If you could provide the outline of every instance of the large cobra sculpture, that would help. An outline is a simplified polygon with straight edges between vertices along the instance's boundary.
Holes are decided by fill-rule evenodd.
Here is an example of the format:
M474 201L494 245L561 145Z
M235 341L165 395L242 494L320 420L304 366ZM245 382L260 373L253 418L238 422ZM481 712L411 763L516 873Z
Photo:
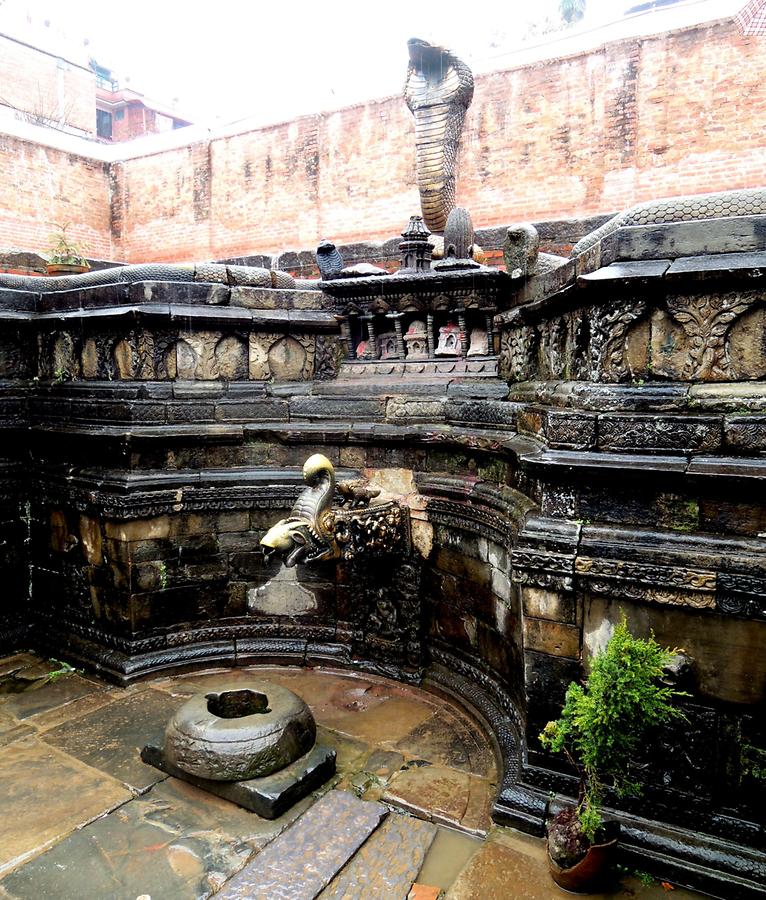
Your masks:
M334 535L334 517L331 507L335 489L335 475L332 463L323 454L314 454L307 459L303 467L303 476L307 486L298 497L288 518L281 520L269 529L260 542L264 555L268 558L274 555L283 557L285 566L292 567L300 563L309 563L337 557L340 552Z
M458 148L466 111L473 97L474 83L471 71L467 65L449 51L417 38L408 40L409 62L404 93L405 100L415 119L416 141L416 166L423 218L431 232L443 233L449 212L455 207L455 172Z

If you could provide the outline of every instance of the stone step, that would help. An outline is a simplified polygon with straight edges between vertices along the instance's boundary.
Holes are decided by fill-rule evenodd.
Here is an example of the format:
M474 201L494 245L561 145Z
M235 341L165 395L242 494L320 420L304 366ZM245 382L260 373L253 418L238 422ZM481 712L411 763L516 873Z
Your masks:
M371 900L377 898L388 900L406 900L436 834L436 826L428 822L403 815L391 814L381 826L370 837L356 854L319 896L319 900Z
M344 791L332 790L318 801L289 828L273 841L216 894L216 900L314 900L333 879L389 813L383 804L362 801Z

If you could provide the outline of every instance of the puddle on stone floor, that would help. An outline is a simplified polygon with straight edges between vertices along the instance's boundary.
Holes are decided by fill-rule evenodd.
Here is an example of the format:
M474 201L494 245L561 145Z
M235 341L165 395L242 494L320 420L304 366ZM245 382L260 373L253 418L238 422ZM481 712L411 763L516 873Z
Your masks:
M445 891L450 887L473 854L482 846L482 840L443 826L439 825L436 836L426 856L416 881L421 884L435 886Z

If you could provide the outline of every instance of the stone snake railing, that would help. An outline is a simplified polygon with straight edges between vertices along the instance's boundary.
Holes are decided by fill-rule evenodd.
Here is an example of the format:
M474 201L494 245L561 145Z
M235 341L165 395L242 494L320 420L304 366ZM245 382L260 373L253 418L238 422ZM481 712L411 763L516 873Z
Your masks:
M762 187L654 200L641 203L621 212L576 243L570 256L579 256L622 227L666 224L698 220L760 215L766 215L766 188Z
M302 286L289 273L273 269L212 263L171 264L167 263L149 263L145 264L118 266L71 275L50 277L30 276L0 273L0 288L39 293L72 290L115 284L126 284L148 281L220 283L235 286L290 289Z

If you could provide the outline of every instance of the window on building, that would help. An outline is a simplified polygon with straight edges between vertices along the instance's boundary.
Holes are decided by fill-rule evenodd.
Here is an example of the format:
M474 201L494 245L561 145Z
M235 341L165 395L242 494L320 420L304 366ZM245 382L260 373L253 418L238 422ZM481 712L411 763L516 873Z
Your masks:
M115 110L114 118L118 121L120 121L124 119L125 110L122 108Z
M106 110L96 109L97 121L97 135L98 137L111 140L112 136L112 114Z

